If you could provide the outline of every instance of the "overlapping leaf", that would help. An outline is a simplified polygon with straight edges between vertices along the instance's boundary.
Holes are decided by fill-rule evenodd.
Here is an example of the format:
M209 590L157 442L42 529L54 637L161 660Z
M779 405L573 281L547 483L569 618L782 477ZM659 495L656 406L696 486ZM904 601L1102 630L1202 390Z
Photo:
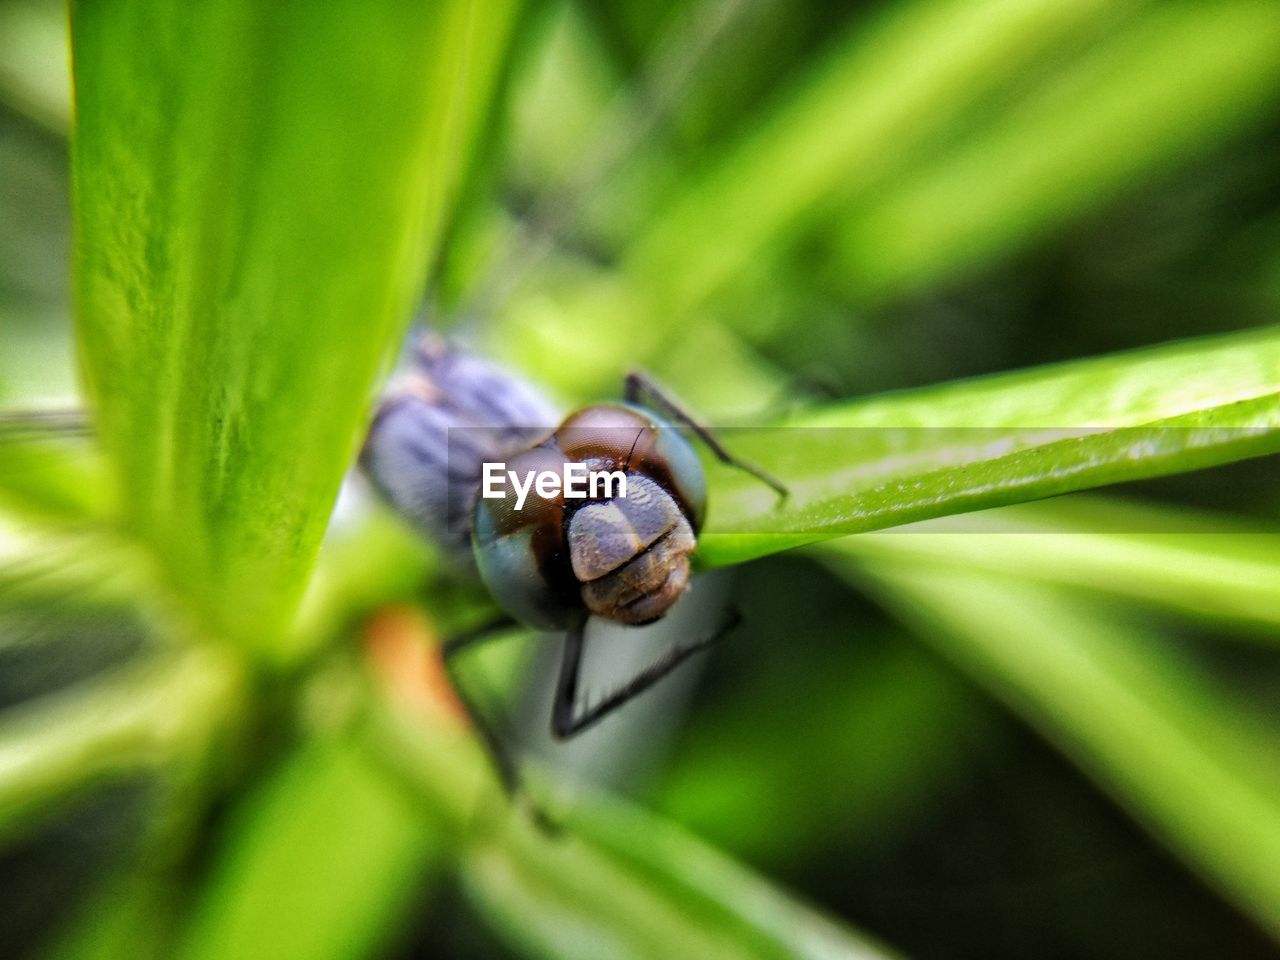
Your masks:
M269 645L293 607L318 546L341 476L349 465L377 375L406 324L484 112L517 4L421 4L392 0L361 4L256 3L222 0L190 9L157 3L74 5L72 16L77 116L74 149L78 334L96 425L121 481L128 523L156 548L173 580L214 629L250 644Z
M735 451L762 464L790 486L793 495L781 506L749 479L720 469L710 524L699 549L711 565L736 562L814 540L1132 480L1190 470L1280 450L1280 333L1273 329L1180 344L855 401L796 415L777 427L730 434Z

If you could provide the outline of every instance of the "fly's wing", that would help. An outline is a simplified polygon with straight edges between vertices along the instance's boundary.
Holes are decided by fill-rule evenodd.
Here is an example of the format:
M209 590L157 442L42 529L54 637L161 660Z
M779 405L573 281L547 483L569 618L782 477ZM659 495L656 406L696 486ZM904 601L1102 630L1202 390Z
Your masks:
M16 410L2 409L0 413L0 441L20 439L43 439L61 436L88 436L91 432L87 414L82 410L73 409L31 410Z
M375 415L359 461L364 471L384 497L407 520L456 559L470 564L470 518L480 488L484 462L500 462L537 444L552 432L561 417L552 405L530 385L502 366L451 348L431 336L418 345L409 378L385 397Z

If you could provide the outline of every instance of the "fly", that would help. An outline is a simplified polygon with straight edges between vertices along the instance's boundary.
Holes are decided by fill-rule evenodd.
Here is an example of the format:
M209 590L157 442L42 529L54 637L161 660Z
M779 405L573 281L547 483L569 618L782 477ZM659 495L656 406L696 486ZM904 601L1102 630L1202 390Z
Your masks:
M381 401L359 459L364 472L393 508L447 554L455 565L474 568L496 601L512 619L539 630L564 632L565 642L550 721L553 737L564 740L584 731L663 679L689 658L718 640L736 623L736 614L707 637L676 646L600 701L579 710L578 695L587 621L592 617L635 627L660 620L689 588L692 555L706 512L706 483L699 457L675 425L691 431L721 462L748 472L785 498L786 486L756 466L738 459L647 376L633 372L625 378L623 403L594 404L563 417L531 386L499 365L451 348L430 334L417 345L408 382ZM498 634L488 628L445 641L442 654L447 672L485 745L505 788L513 794L519 786L514 758L468 694L456 671L458 654ZM562 485L509 484L496 496L483 480L500 469L518 478L583 472L622 475L622 493L567 498Z

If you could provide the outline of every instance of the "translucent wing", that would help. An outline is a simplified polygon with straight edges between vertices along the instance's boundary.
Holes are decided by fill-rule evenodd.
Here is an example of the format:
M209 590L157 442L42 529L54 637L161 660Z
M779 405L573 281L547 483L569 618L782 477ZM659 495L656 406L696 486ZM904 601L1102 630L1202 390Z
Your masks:
M532 386L502 366L449 347L438 337L428 336L418 346L408 378L388 394L377 410L360 458L362 469L389 503L419 530L461 562L470 563L470 522L485 462L500 462L533 446L550 434L561 418L558 410Z
M86 413L78 409L0 409L0 440L53 438L59 436L88 436L91 430Z

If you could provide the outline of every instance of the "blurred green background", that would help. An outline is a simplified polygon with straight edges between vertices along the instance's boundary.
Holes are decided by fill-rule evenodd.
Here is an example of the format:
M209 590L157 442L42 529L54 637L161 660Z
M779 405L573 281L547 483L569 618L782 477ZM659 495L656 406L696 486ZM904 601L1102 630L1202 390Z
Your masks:
M1268 957L1280 955L1280 543L1275 475L1280 389L1280 7L1269 0L887 0L839 5L755 0L439 3L72 3L70 47L65 9L41 0L0 0L0 402L8 411L91 409L94 436L0 424L0 956L43 958L669 957ZM798 490L779 526L738 534L769 500L713 471L711 524L702 605L652 638L660 645L734 602L744 624L690 676L569 748L540 742L555 639L515 635L468 671L528 741L530 792L564 827L550 836L502 798L451 699L434 652L440 637L487 619L494 607L349 480L332 510L376 395L415 319L521 370L568 407L617 395L626 369L646 367L716 426L794 428L730 435ZM884 467L862 447L802 427L1147 427L1164 432L1083 442L1077 455L1029 437L1021 455ZM881 535L861 531L976 510L945 525ZM628 636L602 636L602 671L619 670ZM855 535L768 555L816 535Z

